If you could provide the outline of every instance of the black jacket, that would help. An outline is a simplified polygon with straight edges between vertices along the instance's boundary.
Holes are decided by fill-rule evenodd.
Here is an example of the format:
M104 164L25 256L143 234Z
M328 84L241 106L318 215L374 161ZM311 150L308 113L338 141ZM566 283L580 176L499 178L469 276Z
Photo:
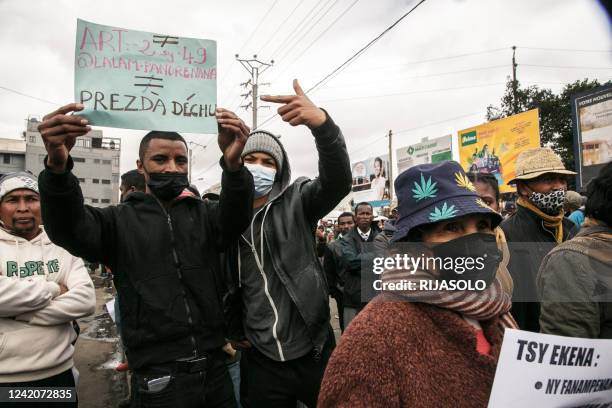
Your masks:
M371 228L367 242L363 240L357 230L359 228L355 227L340 240L340 243L346 269L344 276L344 292L343 301L345 307L349 307L356 308L360 310L368 303L365 299L371 299L374 295L372 285L374 280L374 276L369 266L375 255L375 246L373 242L378 234L374 228Z
M510 250L510 259L508 268L514 282L513 303L511 312L521 329L530 331L539 332L539 326L540 306L537 291L536 280L539 268L546 254L557 245L553 231L544 227L543 220L536 214L523 206L517 206L517 212L502 222L500 226L505 234ZM563 241L570 239L578 233L578 228L571 220L563 218Z
M77 179L71 171L73 162L70 158L67 173L57 175L46 169L41 172L39 179L43 221L50 239L74 255L105 264L111 268L119 296L123 336L127 346L130 366L135 369L197 355L224 345L224 324L222 304L223 283L219 263L219 251L247 227L252 211L253 179L245 167L236 172L224 171L222 177L222 191L219 203L205 202L195 197L179 199L172 204L167 212L152 194L131 193L124 204L102 208L95 208L83 204L83 196Z
M329 116L324 124L313 131L315 142L319 157L319 176L312 180L301 176L290 185L290 170L286 154L283 150L284 162L280 177L280 182L275 184L270 194L271 198L259 212L253 223L254 228L260 229L264 217L263 235L266 249L271 257L274 270L294 303L307 328L315 353L321 351L330 334L330 319L328 291L322 266L317 256L314 234L318 220L330 212L342 198L349 193L352 180L348 154L344 140L339 128ZM228 276L227 321L231 323L231 339L244 339L242 321L244 316L239 283L237 245L229 251L231 261ZM279 310L279 319L283 319L283 311ZM259 241L255 247L259 248Z

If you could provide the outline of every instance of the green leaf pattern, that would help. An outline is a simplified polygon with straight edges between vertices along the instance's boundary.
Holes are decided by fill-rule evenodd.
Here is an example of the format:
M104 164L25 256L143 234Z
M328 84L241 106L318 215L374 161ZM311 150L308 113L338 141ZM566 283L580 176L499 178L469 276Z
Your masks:
M432 182L431 178L430 176L426 182L422 173L421 174L421 181L420 185L415 182L414 183L415 188L411 191L414 193L413 198L419 201L426 198L435 198L438 190L436 189L437 182Z
M429 214L429 221L434 222L440 221L446 219L452 218L456 215L458 211L455 207L455 205L448 206L445 201L442 208L434 207L434 211Z

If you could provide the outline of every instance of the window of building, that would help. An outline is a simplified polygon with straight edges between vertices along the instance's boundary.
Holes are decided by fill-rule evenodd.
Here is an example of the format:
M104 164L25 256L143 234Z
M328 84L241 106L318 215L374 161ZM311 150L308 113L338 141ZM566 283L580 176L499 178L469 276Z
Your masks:
M90 148L91 146L91 139L87 138L78 138L75 143L76 147Z
M105 204L109 204L110 203L110 199L101 199L101 203Z
M79 182L81 183L85 183L86 182L84 178L78 178Z
M120 159L119 157L115 157L113 160L113 164L114 166L119 167L120 163Z
M113 174L112 177L112 181L114 184L118 184L119 182L119 174Z
M110 184L111 182L111 180L106 179L102 179L102 184Z
M97 203L100 201L96 198L93 198L91 199L92 203Z
M95 184L99 184L99 179L94 178L93 180L92 178L92 182Z
M102 160L102 164L109 165L107 164L111 164L111 160Z
M72 157L74 162L84 163L86 162L85 158L78 157L74 157L74 156Z
M10 154L3 154L3 163L5 164L9 164L11 163L11 159Z
M36 141L36 137L35 135L31 135L29 138L29 142L31 143L35 143Z
M94 164L99 164L100 163L100 159L94 159Z

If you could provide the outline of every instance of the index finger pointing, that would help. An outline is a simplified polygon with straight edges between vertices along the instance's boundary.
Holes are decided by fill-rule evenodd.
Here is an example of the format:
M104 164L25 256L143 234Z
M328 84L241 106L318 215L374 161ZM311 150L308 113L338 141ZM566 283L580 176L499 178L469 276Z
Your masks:
M50 118L59 114L63 114L64 115L71 112L75 111L79 111L83 109L84 109L84 105L80 103L73 103L62 106L55 111L48 114L44 116L43 120L46 120Z
M305 96L305 94L300 85L297 79L294 79L293 82L293 87L296 94L296 95L301 96Z
M274 96L270 95L261 95L260 99L267 102L278 103L288 103L294 100L297 97L294 95L278 95Z

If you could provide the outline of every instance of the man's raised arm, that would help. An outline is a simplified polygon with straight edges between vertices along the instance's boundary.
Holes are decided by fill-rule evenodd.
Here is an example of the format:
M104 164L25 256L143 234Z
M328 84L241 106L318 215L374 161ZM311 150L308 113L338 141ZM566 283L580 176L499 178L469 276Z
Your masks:
M54 243L66 249L74 255L96 262L110 263L109 255L112 251L103 242L103 236L111 227L111 208L97 209L84 206L83 195L77 178L71 171L74 165L69 151L74 147L77 137L84 135L91 130L87 120L71 113L82 110L84 105L73 103L64 106L45 116L38 128L46 148L48 155L45 159L45 169L40 173L38 181L41 199L41 212L46 232Z
M349 158L344 139L339 128L333 121L326 111L316 106L306 95L295 78L292 84L296 95L266 96L260 98L265 101L284 104L277 111L283 120L293 126L304 125L310 129L314 137L319 159L318 164L319 174L317 178L306 184L303 188L304 207L310 219L315 221L323 217L337 205L340 200L350 192L351 184L351 174Z

